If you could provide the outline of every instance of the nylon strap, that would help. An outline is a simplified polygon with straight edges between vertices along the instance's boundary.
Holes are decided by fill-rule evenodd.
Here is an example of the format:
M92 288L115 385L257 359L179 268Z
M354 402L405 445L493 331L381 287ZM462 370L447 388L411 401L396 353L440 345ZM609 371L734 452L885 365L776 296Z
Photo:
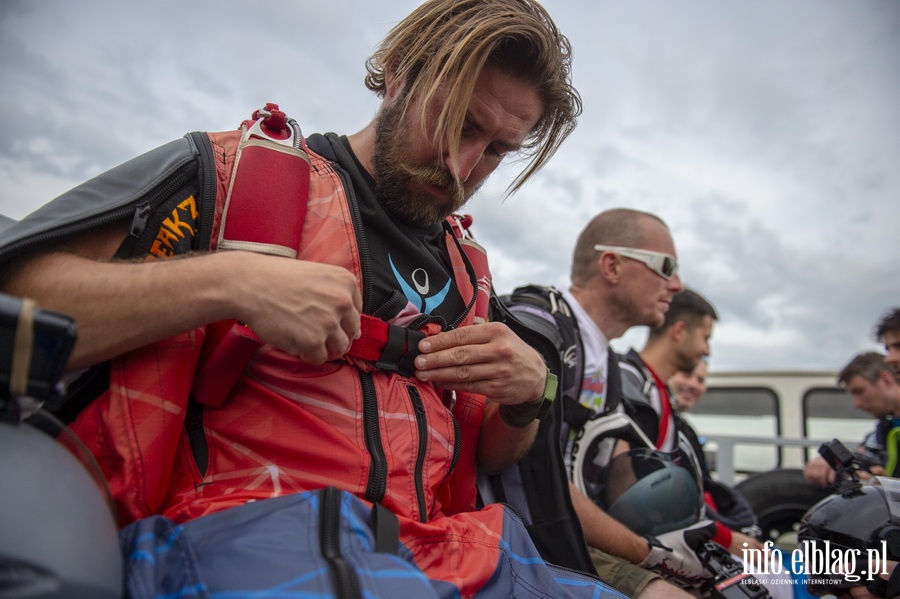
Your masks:
M13 396L27 396L29 375L32 357L34 334L34 314L36 307L36 302L29 298L23 298L18 319L15 333L10 382L10 391Z
M413 360L419 355L418 344L426 335L422 332L391 324L372 316L363 314L361 318L361 336L351 344L348 355L375 362L379 369L399 373L404 376L411 376L415 370Z
M399 538L400 528L398 519L394 513L379 503L374 503L371 511L372 528L375 538L375 552L399 555Z

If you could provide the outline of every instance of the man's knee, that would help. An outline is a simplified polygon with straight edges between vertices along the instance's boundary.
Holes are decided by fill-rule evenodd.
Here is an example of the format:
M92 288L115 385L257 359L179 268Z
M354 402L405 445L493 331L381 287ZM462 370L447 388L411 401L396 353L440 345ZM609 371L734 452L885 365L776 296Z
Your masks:
M624 559L597 549L590 546L589 551L594 565L600 578L616 589L631 597L645 597L644 590L655 582L663 582L658 574L633 564ZM662 594L645 595L649 597L666 597L665 588L672 586L664 583ZM672 595L678 597L682 595Z
M654 579L647 584L641 591L634 595L635 599L693 599L694 596L679 588L661 579Z

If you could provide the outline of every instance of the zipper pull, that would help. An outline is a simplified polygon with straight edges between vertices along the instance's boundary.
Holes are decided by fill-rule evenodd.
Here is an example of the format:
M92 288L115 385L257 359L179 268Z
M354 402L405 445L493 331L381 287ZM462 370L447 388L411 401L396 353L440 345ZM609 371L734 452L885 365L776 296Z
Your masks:
M149 201L138 206L135 210L130 229L129 235L138 239L146 227L147 221L152 209Z

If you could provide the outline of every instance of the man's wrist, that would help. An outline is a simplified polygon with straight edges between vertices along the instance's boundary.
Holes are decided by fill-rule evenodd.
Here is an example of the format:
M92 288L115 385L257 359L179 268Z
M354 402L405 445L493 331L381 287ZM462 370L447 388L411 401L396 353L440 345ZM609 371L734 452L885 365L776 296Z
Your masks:
M543 392L539 399L514 405L501 405L499 409L500 417L509 425L515 428L524 428L530 425L534 420L543 418L549 411L556 396L558 385L558 377L548 369Z
M501 405L499 409L500 416L505 423L514 428L524 428L530 425L536 419L541 407L543 399L514 405Z
M638 565L642 563L647 560L650 556L653 550L654 546L650 539L642 536L641 538L644 542L644 547L645 545L646 550L641 558L637 563Z
M642 559L634 563L641 567L652 567L658 564L661 558L661 554L660 551L666 551L666 550L659 540L654 537L647 535L645 535L640 538L644 541L646 548L646 553Z

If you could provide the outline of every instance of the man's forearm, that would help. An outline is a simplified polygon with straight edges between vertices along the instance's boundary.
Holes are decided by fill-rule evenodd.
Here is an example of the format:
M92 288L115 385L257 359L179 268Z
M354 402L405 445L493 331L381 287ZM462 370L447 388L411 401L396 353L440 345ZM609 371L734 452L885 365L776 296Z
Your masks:
M203 283L218 262L211 256L159 263L129 263L97 261L67 252L58 252L34 256L14 269L3 285L3 292L34 299L43 308L63 313L75 319L78 329L78 339L68 365L70 369L85 367L138 347L221 318L227 313L223 303L216 299L214 286Z
M521 458L530 448L534 441L539 423L537 419L525 427L514 427L504 421L499 412L499 404L490 401L486 407L479 441L478 456L479 465L487 474L494 474L498 473Z
M607 514L573 484L569 483L572 501L582 525L587 545L625 559L634 564L640 564L649 553L650 548L646 540Z
M130 263L95 260L64 252L34 256L6 279L5 292L31 297L43 307L68 314L76 320L79 338L68 368L78 368L100 362L130 350L212 322L234 319L246 324L262 340L309 363L318 364L343 356L359 333L362 300L356 277L349 270L331 265L240 251L228 251L157 262Z

